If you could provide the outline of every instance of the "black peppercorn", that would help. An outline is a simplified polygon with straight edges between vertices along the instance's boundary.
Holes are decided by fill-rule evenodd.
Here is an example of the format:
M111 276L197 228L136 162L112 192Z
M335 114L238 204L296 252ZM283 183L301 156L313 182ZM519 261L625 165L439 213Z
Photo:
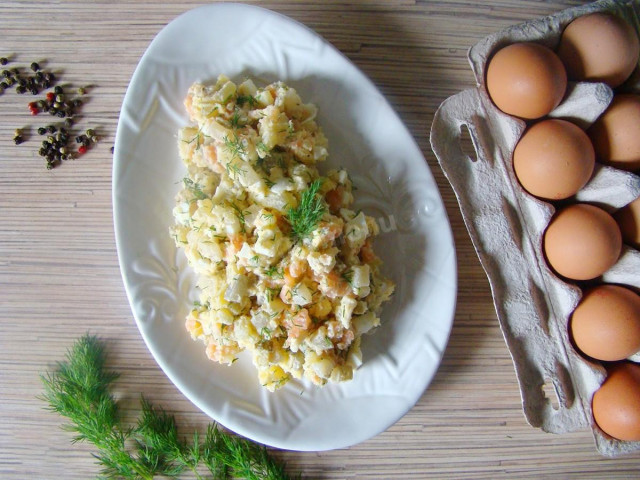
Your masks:
M20 85L16 87L16 93L20 94L24 94L26 91L26 87Z
M39 90L35 87L31 87L30 92L33 95L37 95L39 92Z
M3 66L7 64L8 63L8 59L5 57L1 57L0 60L0 65L4 65Z
M72 101L72 105L75 107L80 107L82 105L82 101L79 99L75 99Z
M18 78L17 81L18 85L22 87L26 87L27 83L23 78Z
M72 127L74 122L73 117L67 117L64 122L64 124L66 128L70 128Z
M4 82L0 82L0 87L4 89L8 89L10 85L8 83Z
M32 71L36 72L41 69L37 62L32 62L30 66L31 70L34 70Z
M20 145L24 140L22 136L20 135L15 135L13 139L13 140L16 145Z
M11 76L11 72L10 71L5 69L5 70L2 71L2 76L6 78L10 77Z
M43 127L39 127L37 131L39 135L45 135L47 133L47 129Z
M54 93L57 94L62 94L63 92L63 90L61 86L56 86L54 89Z

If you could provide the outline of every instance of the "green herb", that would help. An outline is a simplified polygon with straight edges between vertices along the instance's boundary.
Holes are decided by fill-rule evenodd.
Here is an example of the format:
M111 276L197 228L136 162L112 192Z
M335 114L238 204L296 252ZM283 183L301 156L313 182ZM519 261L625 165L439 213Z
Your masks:
M281 279L284 278L283 272L276 267L277 266L272 266L267 269L266 269L264 273L268 276L272 278L277 278Z
M251 213L248 211L244 211L240 208L234 203L230 202L230 205L234 210L235 215L238 219L241 225L241 231L242 233L246 233L246 221L245 216Z
M318 195L318 191L322 183L322 179L317 179L302 193L299 205L295 208L289 208L286 217L292 228L292 235L295 239L300 240L311 234L316 228L322 217L327 210L326 205L322 197Z
M202 187L191 179L187 177L183 178L184 187L188 190L198 199L204 199L208 196L202 191Z
M238 165L231 162L226 163L226 168L227 174L235 179L239 176L243 175L247 172Z
M230 154L234 157L240 157L247 154L246 149L242 142L236 137L232 141L228 136L224 136L223 140L225 147Z
M201 480L211 475L216 479L244 478L250 480L288 480L283 466L271 458L265 447L221 431L216 424L210 424L203 439L196 430L190 442L179 436L174 417L163 410L155 407L142 396L141 401L141 412L136 426L127 428L121 426L118 403L109 390L119 374L105 370L106 355L103 343L93 336L84 335L68 350L65 361L58 363L56 370L41 377L44 385L44 393L41 398L47 402L49 409L69 419L71 423L63 427L75 434L73 442L91 442L99 451L94 456L102 467L102 479L136 479L150 480L157 476L176 478L188 470Z
M270 329L267 327L263 327L260 332L260 335L267 340L270 340L271 338L272 333Z
M198 150L203 143L200 138L203 137L211 138L207 135L202 133L202 128L204 127L201 127L195 135L194 137L189 140L183 140L184 143L190 144L194 142L195 140L196 144L196 148L194 149Z
M245 125L242 122L242 118L240 114L240 110L236 108L232 117L230 121L232 128L237 129L241 128Z
M343 272L342 271L341 278L344 280L350 285L352 284L354 273L352 269L348 269Z
M257 102L256 98L251 95L239 95L236 101L238 105L242 105L246 103L248 103L251 108L253 108L257 103Z
M256 143L256 149L260 154L260 152L264 154L265 155L269 153L269 149L264 142L260 141Z
M275 184L275 182L274 182L269 179L265 177L263 177L263 181L264 180L267 187L270 188L274 186Z
M277 295L279 294L280 290L279 288L273 288L267 287L266 290L266 297L268 302L272 302Z

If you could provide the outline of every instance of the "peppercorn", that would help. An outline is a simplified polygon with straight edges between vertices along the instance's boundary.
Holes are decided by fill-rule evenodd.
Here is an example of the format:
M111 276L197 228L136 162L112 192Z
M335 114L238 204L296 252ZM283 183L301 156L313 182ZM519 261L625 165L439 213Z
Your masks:
M45 135L47 133L47 129L43 127L39 127L37 131L39 135Z
M20 85L16 87L16 93L20 94L24 94L26 92L26 88Z
M89 137L95 136L95 132L91 129L87 129L85 133L85 134Z
M39 156L45 156L46 154L46 150L43 146L43 148L40 148L38 154L39 152Z
M82 105L82 101L79 99L74 99L72 102L73 107L80 107Z
M58 110L60 111L57 111L56 115L61 118L64 118L66 116L66 112L62 110Z
M17 81L18 85L22 87L26 87L27 85L27 84L26 80L22 78L18 78Z
M0 86L4 91L4 89L8 89L10 85L8 83L4 82L0 82Z
M67 128L71 128L72 127L74 122L73 117L67 117L64 122L64 126Z
M6 78L10 77L11 76L11 72L10 71L5 69L5 70L2 71L2 76Z
M0 65L4 65L3 66L7 64L8 63L8 59L5 57L1 57L0 60Z
M61 86L56 86L54 89L54 93L57 94L62 94L63 92L63 90Z
M20 135L15 135L13 139L13 140L16 145L20 145L24 140L22 136Z
M34 79L39 83L43 81L45 77L42 71L37 71L34 76Z
M35 72L39 70L40 70L40 66L36 62L32 62L30 66L31 70L33 70Z
M83 141L83 139L84 135L79 135L81 136L76 136L75 139L76 143L82 143Z

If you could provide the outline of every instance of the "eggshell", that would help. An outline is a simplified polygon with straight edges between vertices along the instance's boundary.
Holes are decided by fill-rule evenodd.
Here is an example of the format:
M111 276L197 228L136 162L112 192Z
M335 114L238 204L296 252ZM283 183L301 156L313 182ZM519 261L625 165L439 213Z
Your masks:
M640 365L629 362L623 362L611 368L605 381L595 393L592 400L592 409L595 422L605 433L617 439L627 441L640 441Z
M584 354L595 359L605 361L615 361L622 360L640 351L640 296L628 289L617 285L601 285L586 291L581 301L574 311L570 321L570 332L576 347Z
M576 280L588 280L598 277L615 264L621 253L622 243L620 229L612 216L600 208L587 204L575 204L564 208L555 214L545 232L543 240L543 248L548 262L555 272L564 277Z
M620 228L623 240L627 244L639 249L640 249L640 197L637 199L615 212L614 217Z
M563 64L555 53L551 49L539 44L527 42L510 44L499 50L490 61L487 71L486 80L487 89L492 100L499 109L508 114L527 119L535 119L544 116L553 110L561 101L565 93L567 85L567 77Z
M595 13L577 18L568 25L563 32L557 52L565 66L569 79L581 81L585 80L604 82L615 88L624 82L631 74L638 63L638 57L640 53L640 43L634 29L623 19L615 15L603 13Z
M593 147L589 138L583 130L569 121L557 119L549 119L538 122L525 131L515 148L513 156L513 162L515 173L523 188L533 195L545 199L556 200L568 198L578 192L590 179L594 169L595 155Z
M596 154L597 159L601 162L628 171L635 171L640 170L640 96L632 94L618 94L614 98L609 107L588 130L587 132L592 141Z

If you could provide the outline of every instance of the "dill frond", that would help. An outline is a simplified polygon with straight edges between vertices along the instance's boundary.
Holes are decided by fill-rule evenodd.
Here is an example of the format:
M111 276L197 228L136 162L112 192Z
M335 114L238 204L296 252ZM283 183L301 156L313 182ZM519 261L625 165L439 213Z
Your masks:
M295 208L289 208L286 217L292 228L292 234L298 241L310 235L317 227L323 215L326 213L327 209L324 199L318 193L320 187L322 183L322 179L317 179L302 193L299 205Z
M93 444L98 451L94 456L102 468L102 478L113 479L151 480L157 476L177 478L188 468L199 480L207 477L200 471L206 468L217 479L243 478L248 479L289 480L283 465L271 458L265 447L221 431L216 424L209 424L205 437L201 438L196 430L190 444L179 436L175 418L141 397L141 410L136 427L124 429L120 423L117 401L109 391L119 374L105 370L105 346L94 336L84 335L67 351L66 360L58 363L55 370L40 376L44 386L44 393L40 398L48 403L48 409L65 417L71 422L63 427L76 434L72 442L86 441Z

